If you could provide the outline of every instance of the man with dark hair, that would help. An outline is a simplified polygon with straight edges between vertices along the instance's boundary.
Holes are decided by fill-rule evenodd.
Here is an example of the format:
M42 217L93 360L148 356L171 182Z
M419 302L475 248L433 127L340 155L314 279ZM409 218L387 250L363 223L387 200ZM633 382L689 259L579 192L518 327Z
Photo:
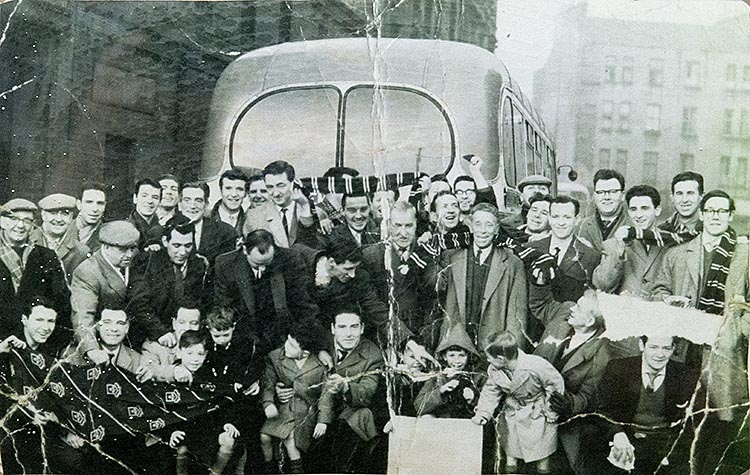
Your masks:
M29 235L34 225L36 205L28 200L16 198L5 203L0 212L0 298L4 310L0 316L0 337L17 331L24 304L33 296L42 296L48 299L57 313L55 332L50 338L49 346L56 352L64 348L73 338L70 320L70 294L62 266L55 252L45 247L36 245L29 240Z
M470 218L470 210L476 204L484 202L497 206L497 201L493 190L482 174L481 169L484 161L479 157L474 155L466 156L470 175L459 175L453 182L453 190L459 202L459 206L461 213L460 222Z
M347 241L357 246L362 246L376 243L380 241L380 234L379 227L371 217L371 205L369 197L363 193L345 193L341 200L342 208L344 219L344 223L335 226L329 235L324 235L320 234L318 237L318 247L324 249L328 248L332 242L343 242Z
M220 221L205 219L205 213L209 200L209 186L203 182L189 182L182 185L180 191L181 197L179 205L180 213L189 219L194 227L194 242L196 251L208 260L209 266L212 267L218 255L234 250L236 246L237 237L233 228L226 223Z
M180 306L190 305L199 308L209 300L205 290L208 262L206 258L194 252L194 225L185 218L178 216L170 221L164 228L164 234L161 238L161 249L145 251L134 258L128 288L129 308L133 316L133 323L130 334L133 347L138 349L146 339L171 347L176 344L169 331L171 318Z
M72 323L79 351L98 365L105 362L101 355L89 354L89 351L98 349L94 324L99 308L124 308L127 303L126 292L132 261L138 250L139 233L133 224L127 221L114 221L103 224L99 232L99 239L101 246L92 256L79 265L73 274L71 284Z
M213 207L211 213L211 219L215 221L221 221L233 227L238 234L240 234L244 223L245 212L242 206L247 193L248 185L248 177L240 169L230 169L223 172L219 179L219 187L221 198Z
M690 171L685 171L674 176L671 183L671 197L675 208L675 212L669 219L658 226L660 229L671 232L680 233L695 231L697 225L700 220L698 210L704 189L704 183L703 176L697 173Z
M468 223L460 223L460 207L457 197L449 191L445 191L436 194L430 204L430 211L429 215L431 231L428 237L434 234L444 234L450 232L469 232Z
M309 295L311 278L304 261L297 251L276 246L273 235L263 228L247 233L241 248L219 256L215 266L215 305L234 308L236 318L236 332L246 336L255 335L258 339L258 355L265 355L283 342L286 336L286 329L289 322L304 317L317 317L318 308Z
M595 173L593 181L594 189L593 199L596 209L594 214L583 219L577 227L575 234L591 244L594 249L601 252L603 242L612 236L617 229L628 224L627 217L623 205L625 186L625 179L618 171L607 169L600 169Z
M653 297L676 305L694 307L708 313L724 315L732 304L743 304L750 300L750 289L748 285L748 238L738 237L731 225L734 213L734 200L722 190L714 190L705 194L700 203L700 212L702 231L698 237L667 250L656 278ZM704 359L709 368L708 395L712 407L726 409L716 412L720 421L733 421L735 411L731 407L747 402L748 389L746 374L746 360L741 349L747 347L747 339L750 335L750 313L741 306L731 309L710 355L701 355L701 349L693 346L686 362L690 363Z
M649 298L654 284L656 275L659 270L666 251L665 247L650 246L637 239L625 243L624 238L626 233L618 232L602 244L602 258L600 264L594 271L592 281L595 288L612 293L625 293L645 299ZM662 213L660 193L654 187L647 185L638 185L629 189L625 196L628 216L638 234L655 229L657 217Z
M545 195L549 195L552 185L552 181L548 178L542 175L528 175L521 180L516 187L521 194L522 205L520 214L510 216L502 220L502 225L517 229L526 222L527 215L529 208L531 198L537 194Z
M248 176L248 188L249 208L255 208L264 204L269 200L268 192L262 172L259 172Z
M107 188L105 185L93 182L84 182L81 191L80 197L76 202L76 206L78 210L78 215L74 222L77 233L78 240L88 248L91 253L99 249L100 245L98 238L98 233L106 207L107 199Z
M524 224L517 228L522 231L527 235L530 242L539 240L549 236L550 231L549 220L549 216L552 199L551 195L546 195L537 193L529 199L529 204Z
M139 247L142 249L149 244L148 239L153 233L152 228L159 226L159 221L156 217L156 210L161 198L162 189L159 183L149 178L138 180L134 188L133 201L135 207L128 219L138 230L140 234L140 238Z
M586 445L589 449L581 453L585 467L584 473L600 474L619 473L634 468L636 473L668 473L681 474L690 472L688 452L692 438L691 424L687 424L685 432L681 433L682 421L685 416L685 411L696 389L698 373L671 359L675 346L673 337L658 335L642 336L638 344L642 355L609 361L602 377L598 392L598 413L602 416L598 433L593 433ZM662 460L669 456L669 465L662 464Z
M172 174L163 174L157 179L162 191L160 202L156 210L156 215L160 225L163 225L176 214L178 204L180 196L181 179Z
M266 166L263 172L265 182L270 198L270 202L247 211L243 231L245 235L257 229L265 229L273 235L275 243L279 247L289 248L296 243L304 244L316 248L315 227L315 221L313 217L309 200L302 192L301 188L295 183L295 170L290 164L284 161L275 161Z
M561 302L578 300L583 294L586 289L591 287L593 273L601 259L601 254L593 249L590 245L574 235L574 229L580 206L577 200L566 196L559 196L552 199L549 208L549 215L550 235L543 239L530 242L529 247L551 255L557 259L557 271L551 285L554 298Z

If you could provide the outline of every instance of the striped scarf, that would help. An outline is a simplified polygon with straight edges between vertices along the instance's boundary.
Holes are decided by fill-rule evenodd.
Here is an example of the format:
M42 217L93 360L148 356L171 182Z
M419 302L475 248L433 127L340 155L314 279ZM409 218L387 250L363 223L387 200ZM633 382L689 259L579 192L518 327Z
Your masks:
M706 276L704 287L702 290L700 299L696 306L699 309L711 314L722 314L724 309L725 301L725 285L729 272L731 262L737 241L736 236L736 232L730 227L721 237L719 243L713 251L712 257L709 269Z
M11 275L11 279L15 290L17 292L22 278L27 260L30 253L34 246L30 243L23 246L22 256L21 257L3 237L0 241L0 260L6 267Z
M389 174L381 176L364 176L340 178L328 177L309 177L300 179L302 186L310 190L314 193L373 193L377 191L396 190L400 187L411 185L417 178L417 173L403 173Z

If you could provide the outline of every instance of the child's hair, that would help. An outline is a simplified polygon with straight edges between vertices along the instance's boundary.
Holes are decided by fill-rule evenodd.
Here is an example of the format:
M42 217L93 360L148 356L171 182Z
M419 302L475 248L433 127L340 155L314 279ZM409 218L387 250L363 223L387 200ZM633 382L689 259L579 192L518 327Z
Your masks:
M235 313L233 308L229 307L217 307L212 308L205 317L205 325L207 329L211 329L219 331L225 331L231 329L234 324Z
M468 355L472 354L469 351L462 347L458 345L452 345L442 351L441 352L439 356L442 358L445 358L445 356L448 352L453 351L462 351Z
M288 333L300 346L303 351L315 352L325 348L323 333L323 328L317 320L310 318L304 318L293 323L290 327Z
M516 337L510 332L506 331L490 335L488 338L484 349L487 354L494 358L501 357L511 360L516 359L518 355L518 345Z
M196 345L200 344L205 347L207 346L207 342L205 334L203 332L195 330L186 330L181 336L179 342L179 348L182 349L190 347Z

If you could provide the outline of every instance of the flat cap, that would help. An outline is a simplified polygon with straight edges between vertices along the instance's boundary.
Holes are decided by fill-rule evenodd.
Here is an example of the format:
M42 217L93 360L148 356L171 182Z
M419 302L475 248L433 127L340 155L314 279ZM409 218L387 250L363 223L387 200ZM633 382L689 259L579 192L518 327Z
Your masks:
M28 200L20 198L14 198L5 203L2 207L1 211L4 213L8 213L16 211L29 211L34 212L38 209L36 205L32 202Z
M548 187L552 187L552 181L548 178L542 175L530 175L525 177L518 183L517 187L520 192L523 192L523 189L528 185L544 185Z
M124 247L136 246L138 244L140 233L132 223L122 220L104 223L99 230L99 239L101 243L115 246Z
M40 200L38 203L39 208L47 211L65 209L72 209L76 208L76 199L72 196L60 193L55 193L47 196Z

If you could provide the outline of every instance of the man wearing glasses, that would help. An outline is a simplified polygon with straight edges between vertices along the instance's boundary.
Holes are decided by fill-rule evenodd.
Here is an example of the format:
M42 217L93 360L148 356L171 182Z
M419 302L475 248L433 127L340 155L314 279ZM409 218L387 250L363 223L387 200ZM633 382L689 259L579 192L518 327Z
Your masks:
M42 223L39 229L34 230L31 238L33 242L50 249L54 250L62 263L66 277L66 281L70 283L73 271L89 256L89 249L78 240L77 229L74 224L74 211L76 207L76 199L72 196L56 193L47 196L38 202L41 213Z
M594 194L593 198L596 209L594 215L587 217L581 221L576 232L577 236L589 242L596 250L601 251L603 242L613 235L619 227L628 225L627 217L623 206L625 182L624 177L618 171L609 169L600 169L595 173L593 181L594 185Z
M71 340L71 334L69 292L62 266L55 252L45 247L33 244L29 238L35 222L36 205L28 200L15 198L5 203L0 211L0 300L3 304L4 311L0 315L0 336L6 336L19 329L20 320L24 305L34 296L44 297L50 301L58 315L56 328L49 340L49 346L52 352L58 352Z

